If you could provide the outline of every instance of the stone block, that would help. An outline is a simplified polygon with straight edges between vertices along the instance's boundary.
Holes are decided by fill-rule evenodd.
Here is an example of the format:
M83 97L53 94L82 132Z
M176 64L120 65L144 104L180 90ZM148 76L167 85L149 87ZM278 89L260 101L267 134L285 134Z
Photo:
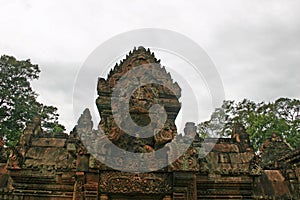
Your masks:
M54 138L35 138L37 139L32 139L32 146L35 147L64 147L66 139Z

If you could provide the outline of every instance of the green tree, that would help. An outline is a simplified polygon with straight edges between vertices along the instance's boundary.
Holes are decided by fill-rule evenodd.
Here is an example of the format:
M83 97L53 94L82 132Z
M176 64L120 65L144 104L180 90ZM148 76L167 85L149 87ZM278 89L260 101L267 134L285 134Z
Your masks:
M32 88L30 83L31 81L39 78L40 68L36 65L31 63L30 60L23 60L19 61L11 56L3 55L0 59L0 136L6 139L6 145L10 146L16 144L27 122L28 122L35 116L40 116L42 120L42 125L45 131L53 132L64 131L64 126L58 123L58 116L56 107L45 105L37 101L37 94Z
M210 121L203 122L198 125L198 132L201 137L222 136L227 136L231 135L232 128L234 123L239 123L245 126L246 130L255 149L258 150L258 149L266 138L271 137L272 133L275 133L284 139L293 147L300 145L300 101L296 99L280 98L273 102L268 103L262 102L256 103L252 101L245 99L240 102L228 101L224 101L222 107L217 109L211 116ZM219 127L215 127L217 123Z

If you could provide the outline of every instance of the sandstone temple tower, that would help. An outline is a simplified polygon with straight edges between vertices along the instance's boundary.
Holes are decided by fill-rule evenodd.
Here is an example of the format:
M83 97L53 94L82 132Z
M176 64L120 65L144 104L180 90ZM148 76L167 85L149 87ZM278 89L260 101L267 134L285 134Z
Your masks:
M16 147L7 149L0 140L0 199L7 200L112 200L173 200L248 199L300 199L300 148L294 150L281 138L274 135L265 142L259 154L255 154L246 131L240 124L233 125L231 138L200 138L196 133L196 127L194 123L187 123L183 134L178 133L175 123L175 119L181 107L180 99L181 89L171 76L155 57L153 53L143 47L133 49L120 63L115 65L106 78L99 78L97 88L98 96L96 103L101 119L98 125L98 130L94 130L89 109L84 110L76 125L71 133L50 134L41 129L41 122L39 117L34 118L26 127ZM137 163L131 158L120 159L122 152L127 152L154 156L156 162L148 163ZM184 152L176 154L180 148L175 144L188 144L188 148ZM117 102L127 102L129 106L118 107ZM151 137L143 137L144 133L148 131L154 133ZM146 67L136 71L135 76L130 76L130 72L141 67ZM116 169L112 166L126 166L126 170ZM165 166L156 170L144 170L153 169L161 165ZM119 112L124 115L120 118L115 114ZM154 153L161 150L166 150L161 154ZM156 124L152 124L153 119L159 120ZM150 69L150 73L145 73L145 68ZM154 105L160 105L156 109L152 109ZM114 147L122 149L121 153ZM165 120L160 121L156 116ZM168 162L175 157L175 161ZM132 91L126 94L126 90Z
M179 98L181 94L181 90L177 83L173 83L170 75L166 72L165 68L160 66L159 61L155 58L153 53L143 47L139 47L138 49L134 49L120 64L116 64L109 74L107 80L103 78L99 78L98 85L98 94L99 96L96 103L101 117L101 121L99 125L113 142L129 151L136 152L145 152L155 150L173 139L177 135L177 131L175 123L175 119L179 111L181 106L177 98ZM143 65L147 70L140 69L130 77L124 80L122 84L122 90L127 90L135 84L137 85L141 84L140 78L148 79L153 82L153 78L157 83L161 83L161 85L151 83L151 84L138 86L129 99L129 113L122 113L127 114L124 118L121 123L125 123L131 119L139 126L144 126L150 123L149 112L150 107L154 104L162 104L167 113L167 119L162 129L157 132L154 137L148 138L143 140L136 137L130 136L123 131L115 122L112 112L112 104L111 99L113 91L120 78L124 77L125 74L131 70ZM171 86L173 91L163 85ZM131 145L137 143L141 146ZM136 132L135 135L138 135L142 133ZM147 127L150 129L156 127ZM136 80L132 80L132 78L136 78ZM130 141L132 144L128 144Z

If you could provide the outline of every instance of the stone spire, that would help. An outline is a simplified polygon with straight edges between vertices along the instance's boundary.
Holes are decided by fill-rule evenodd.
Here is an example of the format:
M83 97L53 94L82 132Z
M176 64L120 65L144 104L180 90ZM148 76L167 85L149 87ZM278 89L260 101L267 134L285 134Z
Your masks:
M156 59L154 55L150 50L143 47L139 47L132 50L120 63L115 65L108 75L107 79L101 78L98 79L98 97L96 102L101 118L99 128L104 131L108 138L120 147L126 150L134 152L152 151L171 141L177 133L175 122L176 117L181 107L181 105L178 100L181 95L181 90L176 82L174 83L169 73L167 73L166 69L160 65L160 60ZM133 87L137 86L137 87L132 94L129 101L129 111L122 122L126 124L126 119L131 118L137 126L146 126L151 122L149 110L155 103L163 106L167 114L167 119L162 129L155 129L155 127L150 127L159 133L157 134L153 134L155 137L139 139L139 132L134 133L136 137L131 136L119 127L113 117L112 108L112 94L116 86L117 87L121 79L122 81L122 92L128 90ZM124 79L124 77L129 76L128 73L142 66L147 70L137 70L132 78ZM140 79L149 80L150 84L143 85ZM150 83L154 81L161 84Z

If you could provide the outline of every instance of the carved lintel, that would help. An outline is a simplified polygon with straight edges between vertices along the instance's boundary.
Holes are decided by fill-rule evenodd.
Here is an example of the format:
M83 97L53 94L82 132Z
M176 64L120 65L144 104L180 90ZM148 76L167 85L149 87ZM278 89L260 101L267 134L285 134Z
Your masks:
M107 193L119 193L126 194L130 193L153 194L161 194L170 193L172 189L171 182L171 178L170 174L156 173L150 173L140 174L120 172L105 172L100 175L101 176L100 181L100 191Z

